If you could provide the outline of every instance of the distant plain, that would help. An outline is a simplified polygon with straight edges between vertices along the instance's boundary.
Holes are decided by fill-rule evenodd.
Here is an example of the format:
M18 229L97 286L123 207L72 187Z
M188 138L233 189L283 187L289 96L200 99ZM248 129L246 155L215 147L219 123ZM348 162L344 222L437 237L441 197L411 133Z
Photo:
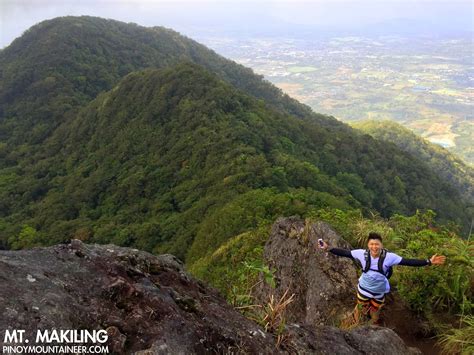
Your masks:
M350 121L371 119L380 120L390 119L402 124L423 137L450 150L470 164L474 164L474 100L474 69L472 63L472 41L469 37L449 38L428 37L408 38L397 36L382 36L374 38L345 36L320 39L270 38L232 38L208 37L199 39L221 54L251 68L291 96L308 105L318 112L328 114L344 121Z

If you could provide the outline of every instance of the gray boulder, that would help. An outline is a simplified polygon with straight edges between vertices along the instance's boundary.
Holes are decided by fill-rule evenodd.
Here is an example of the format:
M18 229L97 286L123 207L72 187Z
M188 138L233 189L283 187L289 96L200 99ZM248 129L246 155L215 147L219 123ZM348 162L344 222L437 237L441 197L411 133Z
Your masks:
M32 340L38 329L106 329L109 335L108 344L112 354L145 353L168 354L221 353L234 352L238 349L247 353L271 352L275 349L272 336L263 332L261 328L236 311L213 289L194 279L184 271L183 265L171 255L156 256L134 249L122 248L111 245L86 245L75 239L71 244L20 251L0 251L0 335L8 329L26 329L25 334Z
M287 315L289 321L316 325L333 324L353 311L357 280L357 270L353 262L347 258L341 258L320 249L317 244L317 239L322 238L334 247L350 248L349 244L339 237L333 229L326 223L308 223L297 217L279 218L274 224L264 250L265 263L273 270L277 289L273 290L267 285L256 292L256 297L262 302L267 301L269 293L273 293L279 298L288 289L290 294L295 294L295 298L288 308Z

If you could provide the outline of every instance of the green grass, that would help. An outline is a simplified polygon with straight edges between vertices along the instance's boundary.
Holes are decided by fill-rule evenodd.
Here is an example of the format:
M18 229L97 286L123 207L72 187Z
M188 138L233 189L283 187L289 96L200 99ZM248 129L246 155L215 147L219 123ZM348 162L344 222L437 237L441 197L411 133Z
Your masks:
M458 329L453 328L439 337L440 340L438 342L442 349L444 354L461 354L463 355L474 354L474 316L470 315L463 318L462 321L462 326Z

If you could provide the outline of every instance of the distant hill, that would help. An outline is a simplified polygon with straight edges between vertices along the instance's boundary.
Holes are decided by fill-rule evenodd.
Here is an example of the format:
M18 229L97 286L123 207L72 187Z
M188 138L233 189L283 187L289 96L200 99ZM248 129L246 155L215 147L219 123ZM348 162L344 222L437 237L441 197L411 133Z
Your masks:
M452 183L460 193L467 197L470 202L474 204L474 169L452 154L449 151L418 136L403 126L392 121L372 121L358 121L350 124L353 127L359 129L377 139L393 143L398 146L402 150L411 154L430 165L432 171L443 179Z
M222 57L206 47L171 30L160 27L149 28L112 20L84 16L80 17L63 17L42 22L34 26L0 52L0 139L10 145L41 143L60 124L74 115L77 108L85 104L100 92L109 90L125 75L133 71L151 67L160 68L176 64L185 60L201 65L217 74L224 80L277 108L300 117L313 117L329 124L338 124L336 120L312 113L310 109L284 94L277 88L246 68Z
M0 53L0 127L0 243L8 249L63 242L71 237L103 243L109 242L159 252L171 252L188 261L193 261L214 250L230 238L283 215L305 215L320 208L359 209L365 214L375 210L385 218L397 213L412 214L418 209L434 209L442 222L453 222L465 227L470 223L468 204L450 183L437 176L425 162L391 145L378 141L326 116L315 114L245 68L228 61L202 46L172 31L88 17L70 17L46 21L32 28Z

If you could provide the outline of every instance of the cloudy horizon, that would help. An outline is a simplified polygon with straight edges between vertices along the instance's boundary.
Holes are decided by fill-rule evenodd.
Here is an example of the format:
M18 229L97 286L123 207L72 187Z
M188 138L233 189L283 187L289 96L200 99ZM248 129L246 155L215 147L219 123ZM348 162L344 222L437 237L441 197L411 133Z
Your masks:
M374 31L406 32L407 27L412 27L413 32L473 33L472 16L473 6L471 2L463 0L454 2L426 0L401 1L391 0L328 0L292 2L288 0L272 0L253 4L249 0L205 1L198 0L176 1L129 0L71 1L47 0L2 0L0 4L1 19L0 48L7 46L29 28L39 22L61 16L74 15L72 16L86 15L104 17L146 26L162 26L171 28L191 37L197 37L212 33L238 33L252 35L260 33L285 33L297 35L297 31L304 29L319 31L325 30L334 32L346 30L367 29Z

